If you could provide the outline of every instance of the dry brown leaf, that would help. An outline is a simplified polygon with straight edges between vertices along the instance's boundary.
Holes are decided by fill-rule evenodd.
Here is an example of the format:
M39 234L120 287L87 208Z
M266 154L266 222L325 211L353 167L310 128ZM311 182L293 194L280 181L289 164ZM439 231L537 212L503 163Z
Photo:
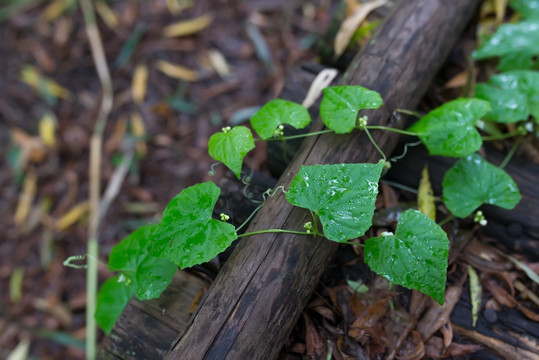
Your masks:
M198 81L198 76L197 72L186 67L168 62L163 60L159 60L156 64L156 68L168 76L177 79L188 81Z
M105 1L97 1L93 4L95 4L96 11L99 15L103 21L109 28L114 29L119 25L119 19L117 15L113 9L111 9Z
M303 316L305 322L306 332L305 336L306 350L307 355L308 359L321 359L327 352L326 344L325 343L319 334L316 328L308 316L304 311Z
M338 71L335 69L324 69L319 73L313 81L310 86L307 95L301 104L307 109L311 107L321 95L323 89L329 86L338 74Z
M25 222L35 197L37 185L37 176L34 170L29 170L26 174L23 185L22 190L20 194L18 204L15 213L14 222L18 227L22 226Z
M510 308L517 307L518 303L513 296L507 292L504 288L500 286L496 280L490 278L483 282L484 285L499 303Z
M387 3L387 0L376 0L361 4L356 8L353 14L352 14L344 20L335 38L334 45L334 52L336 57L339 57L345 50L353 36L354 33L361 23L368 15L372 11L377 8L382 6Z
M89 204L88 200L78 204L73 207L64 215L56 221L55 226L56 230L60 231L64 230L75 223L83 217L89 210Z
M53 21L65 12L68 8L74 4L75 0L55 0L48 5L42 13L41 16L45 21Z
M428 340L435 332L447 323L454 308L460 297L462 290L462 285L457 284L447 288L444 298L444 303L441 307L436 301L431 301L431 306L418 323L416 327L424 340Z
M483 349L483 346L474 344L466 344L452 343L445 347L442 339L436 336L432 336L425 344L426 353L426 357L432 359L442 359L467 355Z
M133 77L132 81L132 85L131 89L133 101L137 104L143 103L147 88L148 78L148 67L144 64L138 64L135 68Z
M176 37L190 35L198 32L204 29L210 25L213 20L213 16L206 14L199 17L187 20L185 20L166 26L163 30L163 35L166 37Z
M425 345L420 335L417 331L413 330L411 333L411 341L407 341L397 356L397 359L402 360L418 360L423 358L425 354Z
M376 327L381 325L379 321L385 314L388 308L388 299L381 299L370 305L364 308L364 309L361 313L357 315L354 321L349 328L348 335L358 341L366 334L372 332Z
M134 136L138 139L136 143L136 148L138 156L144 156L147 152L147 147L145 142L146 134L146 130L143 118L138 112L132 112L131 114L130 121L131 129Z
M106 152L110 154L118 148L123 140L127 129L127 120L125 116L121 116L116 123L111 137L107 140L104 147Z
M225 58L221 52L215 49L211 49L207 51L208 57L213 68L219 76L224 77L229 76L232 72L231 68L228 64Z
M440 330L443 336L443 343L445 347L447 347L452 343L453 339L453 333L450 320L448 321Z
M445 83L443 87L447 89L458 88L460 88L466 85L468 81L470 75L468 70L465 70L461 72L452 77L449 81Z

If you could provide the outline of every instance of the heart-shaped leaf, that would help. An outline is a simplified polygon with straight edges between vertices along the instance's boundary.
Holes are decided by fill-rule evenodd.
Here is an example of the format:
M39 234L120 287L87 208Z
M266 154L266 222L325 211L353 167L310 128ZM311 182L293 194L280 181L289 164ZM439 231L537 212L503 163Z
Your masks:
M380 237L370 238L365 243L364 255L365 261L373 271L385 277L392 282L412 289L416 289L432 297L442 305L444 300L449 242L445 231L427 216L419 211L411 209L403 213L399 219L395 234L384 234Z
M320 106L320 115L324 124L330 129L339 134L350 133L356 126L358 110L367 109L377 109L383 104L383 100L378 92L369 90L360 86L336 86L323 89L324 96Z
M152 240L156 225L148 225L139 228L132 233L112 249L109 259L109 270L122 272L126 278L128 278L135 288L137 297L141 300L156 298L163 292L170 283L177 270L177 266L169 260L152 256L149 252L149 245Z
M498 206L509 210L514 208L520 200L521 196L517 186L513 179L503 170L489 163L477 154L473 154L458 161L446 172L442 183L443 189L443 200L447 207L455 216L463 218L469 215L484 203Z
M489 80L490 84L506 91L514 91L524 96L529 107L529 112L537 121L539 118L539 71L521 70L519 71L512 71L494 75Z
M131 297L135 294L136 290L135 286L127 282L123 274L121 274L108 279L102 286L99 291L97 298L97 308L94 316L101 329L107 334L109 334Z
M531 19L512 24L504 24L498 27L496 31L480 48L473 52L472 56L477 60L493 57L507 55L513 53L538 54L539 52L539 27L539 19Z
M476 84L474 97L489 101L493 110L483 117L489 120L502 123L512 123L527 119L529 115L529 108L526 96L515 90L506 90L495 87L485 83Z
M243 160L246 154L255 147L253 137L251 132L247 127L241 126L237 126L231 129L225 127L222 132L211 135L208 145L208 149L209 153L212 158L225 164L228 168L234 172L239 179L241 176L241 169Z
M182 269L206 262L210 260L230 246L237 237L235 226L212 218L213 209L220 193L220 189L213 182L206 182L186 188L169 202L163 214L163 218L154 232L154 239L150 245L150 250L154 256L167 258L176 264Z
M481 137L474 125L480 118L491 110L489 102L478 99L468 99L460 98L444 104L430 112L411 126L408 130L416 133L428 150L431 155L437 155L457 157L466 156L478 150L482 143Z
M289 101L281 99L274 99L263 106L250 120L251 125L256 132L263 140L267 140L273 137L278 126L282 124L288 124L297 129L301 129L307 126L311 121L310 115L305 107L299 104Z
M516 11L520 13L524 18L533 19L539 19L539 0L512 0L509 5Z
M383 160L376 164L347 164L303 166L292 181L286 196L289 202L296 206L309 209L319 216L325 236L330 240L341 242L362 236L372 223L376 197L378 193L378 183L383 167Z

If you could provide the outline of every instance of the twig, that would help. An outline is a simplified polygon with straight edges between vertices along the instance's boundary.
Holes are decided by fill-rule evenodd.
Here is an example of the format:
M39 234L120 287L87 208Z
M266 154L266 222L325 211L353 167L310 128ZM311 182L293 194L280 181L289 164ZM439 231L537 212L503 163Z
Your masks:
M96 356L97 341L96 337L97 329L94 315L96 308L97 282L97 262L94 260L98 258L98 231L100 218L99 214L100 178L100 166L102 151L103 134L108 116L112 108L113 100L113 91L111 79L99 31L97 27L95 13L90 0L79 0L83 14L88 38L94 62L103 92L99 111L91 140L90 151L90 188L89 192L90 204L90 213L87 250L88 255L87 286L86 329L86 356L88 360L94 360Z

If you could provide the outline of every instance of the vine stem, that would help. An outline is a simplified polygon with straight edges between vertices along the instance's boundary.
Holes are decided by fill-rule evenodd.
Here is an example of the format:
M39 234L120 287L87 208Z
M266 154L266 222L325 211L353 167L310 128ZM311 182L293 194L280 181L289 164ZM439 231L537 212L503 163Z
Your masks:
M499 166L500 169L503 169L509 162L516 152L519 146L523 139L524 138L519 138L513 145L512 147L502 162Z
M86 31L98 77L103 91L100 107L94 127L90 145L90 184L89 188L90 208L90 217L88 229L88 237L87 250L89 258L88 263L86 288L87 292L86 319L86 360L94 360L97 356L97 324L94 316L97 305L97 289L98 285L97 262L94 260L98 258L98 233L100 218L100 167L102 152L103 135L108 117L113 105L113 89L112 82L95 14L91 0L79 0L84 19Z
M286 140L290 140L299 138L303 138L313 136L329 133L333 133L333 130L320 130L322 131L311 132L302 134L287 136L280 137L268 139L268 141Z
M484 141L500 140L516 136L521 135L523 134L518 130L516 130L511 132L499 135L483 136L482 139Z
M450 215L450 216L443 220L438 223L439 226L442 226L448 222L456 218L455 217L454 215Z
M378 130L382 130L389 131L405 135L416 136L417 136L417 133L409 131L399 129L383 126L372 125L368 125L364 127L365 129Z
M262 234L269 233L284 233L300 235L308 235L313 236L317 235L314 233L310 233L306 232L289 230L281 229L265 229L267 230L262 230L250 232L238 235L238 238L244 237L252 235Z
M386 155L385 154L378 145L375 141L367 128L368 127L362 127L362 130L364 130L373 145L382 156L384 162L387 161Z

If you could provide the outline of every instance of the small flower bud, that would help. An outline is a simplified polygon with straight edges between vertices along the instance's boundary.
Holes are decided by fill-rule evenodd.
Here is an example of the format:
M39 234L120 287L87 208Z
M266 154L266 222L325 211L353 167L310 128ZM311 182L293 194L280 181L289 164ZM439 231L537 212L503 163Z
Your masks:
M220 216L221 221L224 221L225 222L229 220L230 218L227 214L221 213Z

